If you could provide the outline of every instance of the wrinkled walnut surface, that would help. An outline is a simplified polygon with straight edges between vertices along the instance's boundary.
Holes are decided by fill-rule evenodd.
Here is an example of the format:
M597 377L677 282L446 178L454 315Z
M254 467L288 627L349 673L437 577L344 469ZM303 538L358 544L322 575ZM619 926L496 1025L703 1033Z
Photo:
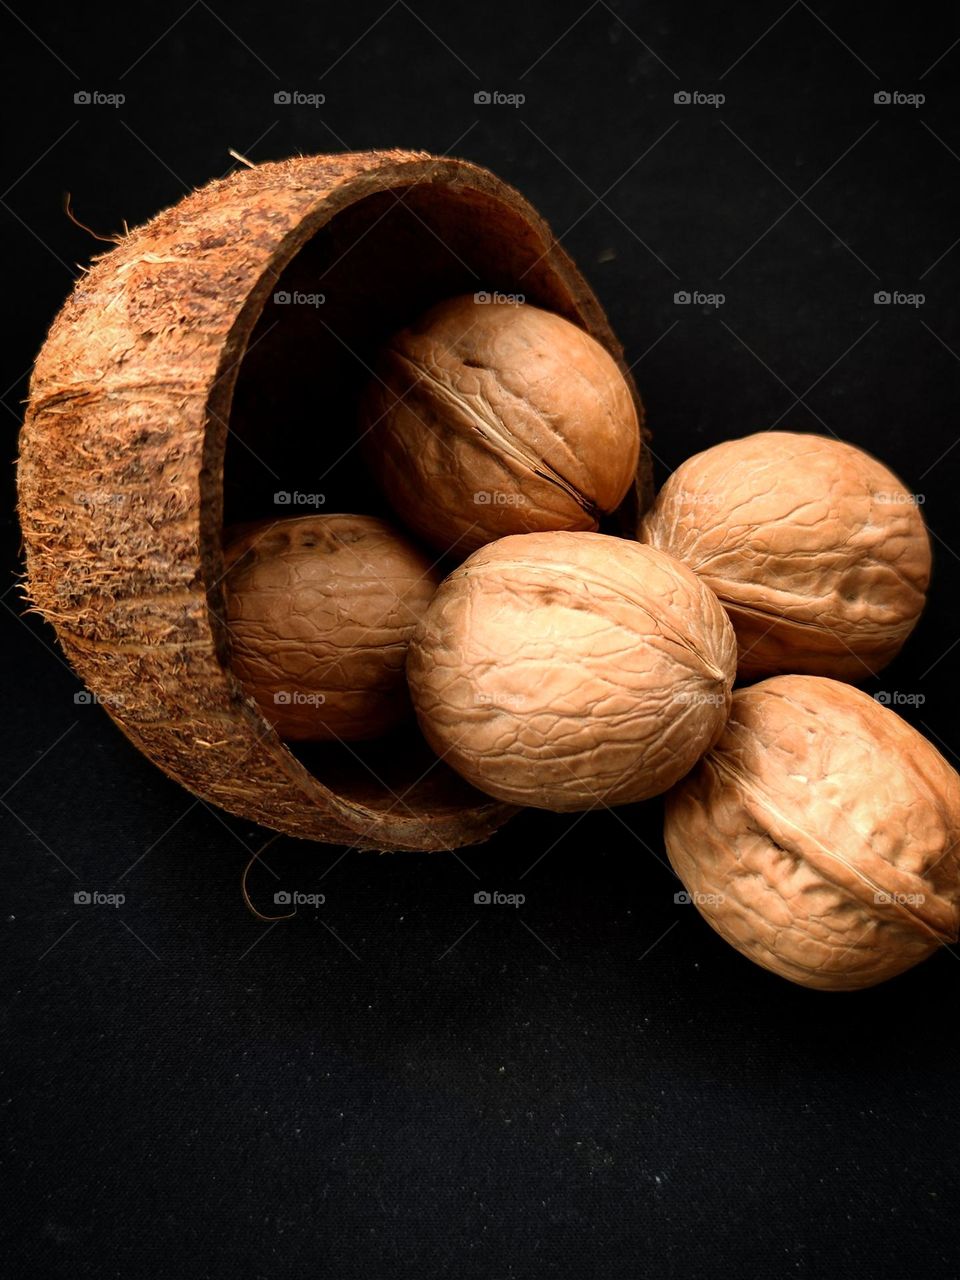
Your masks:
M719 734L729 707L736 655L733 631L716 597L686 568L653 548L600 534L557 532L506 537L477 551L442 583L411 643L406 669L420 726L434 750L479 789L516 804L563 811L633 802L663 791L685 774Z
M259 522L229 534L225 554L225 600L232 645L231 668L280 736L289 740L364 739L380 736L399 724L410 710L404 675L407 642L440 581L426 556L386 523L371 516L324 515Z
M666 800L665 837L669 859L703 915L726 940L755 962L803 986L848 991L873 985L904 971L958 936L960 886L960 778L934 747L900 717L851 685L813 676L780 676L735 692L730 720L716 745Z
M363 402L360 425L368 460L390 503L407 524L443 552L455 547L461 555L505 534L549 530L595 530L601 513L612 512L626 495L636 473L640 443L638 416L630 391L613 358L597 341L562 317L526 304L478 303L469 295L441 302L387 343Z
M690 458L672 473L642 524L641 538L690 565L718 595L731 616L739 644L739 677L748 679L784 671L803 672L859 681L882 668L896 655L917 621L924 604L931 563L930 543L918 507L899 480L882 464L858 448L827 437L786 432L763 432L715 446Z

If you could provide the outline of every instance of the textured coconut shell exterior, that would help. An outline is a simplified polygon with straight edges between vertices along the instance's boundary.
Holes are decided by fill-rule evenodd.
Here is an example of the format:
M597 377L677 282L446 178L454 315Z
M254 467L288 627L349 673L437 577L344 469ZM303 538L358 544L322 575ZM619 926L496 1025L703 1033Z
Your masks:
M284 267L340 212L370 196L418 187L444 193L445 225L502 242L506 276L525 274L528 292L583 326L620 360L621 354L593 294L531 206L490 173L462 161L394 151L299 158L243 170L198 190L129 235L85 273L55 321L36 362L21 440L19 489L29 597L53 626L74 668L132 742L164 771L200 797L242 817L297 837L381 850L451 848L485 839L513 810L466 788L441 766L404 795L339 765L328 778L311 774L281 742L240 688L229 668L229 638L222 621L223 465L234 385L251 333ZM650 497L649 463L645 457L624 521L631 522Z

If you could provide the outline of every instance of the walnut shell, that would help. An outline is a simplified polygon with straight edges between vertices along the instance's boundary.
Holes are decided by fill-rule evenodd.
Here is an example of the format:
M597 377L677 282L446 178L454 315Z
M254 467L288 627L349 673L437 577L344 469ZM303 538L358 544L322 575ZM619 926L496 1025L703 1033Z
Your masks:
M960 777L926 739L890 710L851 685L815 676L780 676L735 692L729 721L717 744L666 800L665 837L669 859L704 917L726 940L756 963L800 985L827 990L851 990L873 985L903 972L958 936L960 893Z
M629 490L637 468L640 435L638 414L631 391L613 358L594 338L562 317L531 305L478 302L467 294L435 305L417 322L395 335L384 349L364 399L360 425L370 465L393 508L411 528L443 552L455 547L462 555L502 535L550 530L596 530L601 514L613 512Z
M784 671L825 675L852 681L863 680L893 659L916 624L924 604L932 564L929 539L915 499L884 465L858 448L828 437L784 432L762 432L707 449L686 461L670 476L641 526L641 538L690 565L718 595L731 617L739 644L739 677L748 679Z
M425 555L383 521L369 516L337 514L258 522L228 536L224 550L226 619L231 637L231 665L244 688L284 740L360 740L378 737L399 726L410 711L404 668L408 641L441 580Z
M413 637L408 654L408 679L421 729L435 751L477 788L508 802L564 812L633 802L664 791L686 773L720 733L729 707L736 658L733 631L718 600L689 569L652 548L601 534L556 532L507 537L478 550L443 582Z

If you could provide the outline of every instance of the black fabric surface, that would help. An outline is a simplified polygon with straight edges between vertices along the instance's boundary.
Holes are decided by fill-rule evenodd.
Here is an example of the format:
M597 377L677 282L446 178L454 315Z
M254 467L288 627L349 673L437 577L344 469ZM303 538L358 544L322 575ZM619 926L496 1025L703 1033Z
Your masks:
M572 818L527 812L484 846L453 854L377 856L280 839L250 884L266 911L278 886L327 897L289 922L261 925L242 906L239 872L268 835L196 801L153 768L80 693L47 625L22 613L14 583L18 544L11 482L3 519L11 574L4 585L3 748L5 1273L25 1277L661 1277L956 1277L959 951L955 947L886 986L848 997L796 989L744 961L674 896L679 887L663 858L660 803ZM928 611L902 656L869 689L914 698L902 712L957 763L958 401L960 392L958 30L955 8L835 2L735 6L607 3L458 6L425 0L317 4L40 7L4 6L2 112L10 127L0 164L7 317L2 397L11 459L30 364L80 265L104 249L63 215L66 191L79 219L103 234L137 223L230 166L229 147L259 161L296 153L397 145L462 155L493 168L541 209L594 285L628 354L649 411L659 479L697 448L773 424L834 432L877 453L923 498L937 561ZM479 889L525 894L522 907L475 906ZM323 107L274 105L275 92L325 93ZM675 304L678 290L725 294L722 307ZM126 94L122 107L73 103L77 91ZM525 94L522 106L474 104L479 90ZM77 891L125 894L122 906L75 904ZM874 305L879 290L925 295L922 305ZM726 95L721 106L674 103L678 91ZM922 105L874 102L876 92L925 95Z

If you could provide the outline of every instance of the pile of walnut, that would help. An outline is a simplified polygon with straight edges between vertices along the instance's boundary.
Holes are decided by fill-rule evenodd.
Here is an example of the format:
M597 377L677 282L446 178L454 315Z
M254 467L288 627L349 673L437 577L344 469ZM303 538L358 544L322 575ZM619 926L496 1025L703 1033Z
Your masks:
M614 361L591 337L559 317L527 305L477 305L471 297L446 300L388 342L360 407L360 433L371 469L398 519L397 528L365 514L264 521L227 533L225 594L235 673L264 715L286 740L355 740L383 736L414 713L434 752L482 792L514 804L566 812L633 802L666 792L665 840L669 858L700 912L728 942L762 966L808 987L855 990L896 975L958 936L960 893L960 778L928 741L890 710L850 685L876 672L896 655L921 614L930 572L930 543L916 503L889 469L855 447L816 435L766 431L707 449L675 470L644 519L636 542L597 531L631 488L641 443L636 408Z

